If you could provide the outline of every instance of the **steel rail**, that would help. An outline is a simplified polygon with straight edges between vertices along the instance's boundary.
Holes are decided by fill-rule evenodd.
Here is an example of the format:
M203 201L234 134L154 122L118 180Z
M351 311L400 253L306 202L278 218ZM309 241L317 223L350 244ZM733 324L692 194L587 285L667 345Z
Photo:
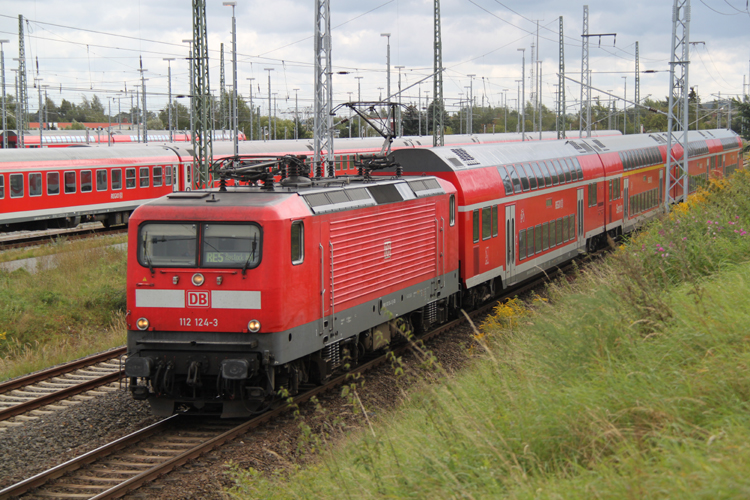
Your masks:
M8 381L0 383L0 394L4 393L64 374L72 372L102 362L117 358L126 353L127 347L123 346L117 348L90 356L31 374Z

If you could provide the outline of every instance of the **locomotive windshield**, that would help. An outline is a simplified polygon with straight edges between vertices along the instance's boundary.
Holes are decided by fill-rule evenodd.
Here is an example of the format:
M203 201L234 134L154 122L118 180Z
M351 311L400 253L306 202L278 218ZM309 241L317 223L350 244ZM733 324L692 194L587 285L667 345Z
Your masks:
M138 252L140 264L149 267L196 267L197 224L176 224L150 223L141 225Z
M256 225L242 224L203 224L203 230L202 253L201 257L202 267L241 268L245 269L257 266L260 260L260 230Z
M145 267L193 267L216 268L239 268L246 269L255 267L260 263L261 247L261 229L253 224L146 223L139 228L138 261Z

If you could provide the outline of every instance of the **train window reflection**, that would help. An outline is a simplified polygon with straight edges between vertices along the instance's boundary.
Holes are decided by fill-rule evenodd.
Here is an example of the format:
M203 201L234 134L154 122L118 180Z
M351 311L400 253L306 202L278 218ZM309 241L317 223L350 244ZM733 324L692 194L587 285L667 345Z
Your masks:
M160 166L155 166L153 169L153 186L156 187L160 187L162 184L162 167Z
M145 188L149 187L149 167L141 167L139 170L139 185L141 188Z
M41 173L29 173L29 196L42 196L42 177Z
M81 171L80 175L81 177L81 192L92 192L92 173L89 169L85 171Z
M296 221L292 223L291 234L291 244L292 264L297 265L303 263L304 259L304 225L303 221Z
M107 170L102 169L96 171L96 181L97 191L107 191Z
M24 183L23 174L10 174L10 198L19 198L24 196Z
M72 171L64 172L64 190L66 194L71 194L76 192L76 172Z
M122 189L122 171L119 169L112 169L111 174L111 186L112 190L118 190Z
M126 188L129 189L135 188L136 183L135 174L135 168L126 168L125 172L126 180Z
M47 195L56 195L60 193L60 181L58 172L47 172Z
M255 267L259 264L261 251L260 230L258 226L250 224L204 224L203 229L202 253L201 255L202 267L241 268L246 269Z
M196 267L197 229L196 224L180 224L148 223L141 226L139 230L139 242L138 255L140 264L146 267Z

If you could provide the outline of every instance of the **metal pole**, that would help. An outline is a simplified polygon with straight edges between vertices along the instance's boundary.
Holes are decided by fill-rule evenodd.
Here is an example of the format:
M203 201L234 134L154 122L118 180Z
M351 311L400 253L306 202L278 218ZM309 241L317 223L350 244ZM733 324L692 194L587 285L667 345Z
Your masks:
M386 98L389 103L390 101L391 94L390 75L390 39L391 33L381 33L381 36L387 37L387 86L386 90L387 90ZM389 123L389 128L392 134L394 133L393 129L393 125Z
M468 135L473 133L473 107L474 103L473 98L473 78L477 75L473 74L466 75L470 78L469 95L468 123L467 131Z
M253 140L253 115L254 109L253 105L252 86L252 81L256 78L252 77L245 78L249 81L250 110L250 140Z
M194 74L193 67L194 63L193 50L193 39L183 39L182 42L189 44L189 59L190 87L190 114L189 112L190 129L191 143L195 149L194 135L195 127L194 123L193 104L195 89Z
M294 120L295 126L295 130L294 137L296 141L298 138L298 131L299 127L298 122L298 94L299 88L292 89L295 91L295 122ZM350 135L351 137L351 132Z
M232 40L233 62L233 91L232 95L233 101L233 116L232 120L233 132L233 145L234 155L238 156L238 118L237 85L237 63L236 40L236 20L235 13L236 1L224 1L223 6L232 6Z
M168 62L168 120L169 138L170 142L174 142L173 137L173 132L172 109L172 99L171 76L171 61L175 60L175 58L162 58Z
M503 132L506 133L507 131L507 110L508 112L507 103L507 91L510 89L503 89L504 95L504 99L503 99L505 111L505 119Z
M39 105L38 114L39 136L40 141L39 142L39 148L42 148L43 144L43 141L42 110L41 84L37 84L38 92ZM41 78L35 78L35 83L44 80Z
M111 101L112 97L108 98L108 146L111 147Z
M537 90L537 94L539 113L539 140L542 140L542 61L538 61L538 78L539 80Z
M362 76L358 76L354 78L358 80L357 85L358 83L358 101L362 102L361 101L361 82ZM361 118L358 114L358 126L359 136L361 139L362 135L362 131Z
M397 136L403 136L402 116L401 111L401 105L402 101L401 96L401 69L405 68L405 66L395 66L398 70L398 88L399 96L398 101L399 105L398 110L398 119Z
M624 80L624 103L623 108L624 120L623 135L627 135L627 77L625 76L621 76Z
M525 48L516 49L522 52L522 64L521 93L520 99L521 117L521 127L522 141L525 141Z
M4 56L3 43L9 43L9 39L0 40L0 73L2 76L1 80L2 90L2 131L3 135L2 148L6 150L8 146L7 141L7 121L6 98L5 77Z
M272 111L271 102L271 72L275 68L264 68L264 70L268 71L268 128L269 138L270 140L271 124L271 115Z

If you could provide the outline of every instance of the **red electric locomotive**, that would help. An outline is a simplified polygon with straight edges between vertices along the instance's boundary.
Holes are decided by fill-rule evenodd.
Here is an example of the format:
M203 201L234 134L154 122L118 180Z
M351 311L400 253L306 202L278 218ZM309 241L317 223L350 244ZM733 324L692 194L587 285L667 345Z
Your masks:
M343 363L346 355L355 360L359 355L387 344L392 336L391 324L410 329L446 319L447 310L455 310L458 291L457 225L455 219L455 189L449 183L432 177L368 180L345 178L311 180L298 174L306 168L298 158L297 175L275 184L271 173L258 185L171 194L138 208L130 218L128 282L128 358L124 368L134 397L149 400L155 413L164 416L181 409L220 413L226 417L248 415L283 389L294 395L302 383L319 383Z

